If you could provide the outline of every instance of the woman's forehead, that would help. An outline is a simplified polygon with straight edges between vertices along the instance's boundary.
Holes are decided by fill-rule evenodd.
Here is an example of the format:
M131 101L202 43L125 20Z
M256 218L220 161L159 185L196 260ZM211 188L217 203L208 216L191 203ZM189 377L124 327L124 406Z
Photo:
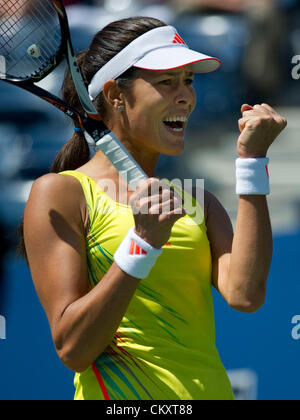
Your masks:
M155 70L150 70L140 69L139 73L140 77L153 78L163 76L182 76L180 75L189 76L193 76L194 74L190 65L182 67L176 69L162 70L157 71Z

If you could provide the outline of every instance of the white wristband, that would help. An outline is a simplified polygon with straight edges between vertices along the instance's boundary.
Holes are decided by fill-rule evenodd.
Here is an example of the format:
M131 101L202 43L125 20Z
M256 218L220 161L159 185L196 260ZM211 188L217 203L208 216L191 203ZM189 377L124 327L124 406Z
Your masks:
M140 279L146 278L155 264L157 259L162 254L162 249L156 249L137 235L134 231L134 227L129 230L127 235L122 242L114 255L114 260L119 267L125 272L131 276Z
M236 194L241 195L266 195L270 194L270 187L268 167L269 162L269 158L238 158L236 161Z

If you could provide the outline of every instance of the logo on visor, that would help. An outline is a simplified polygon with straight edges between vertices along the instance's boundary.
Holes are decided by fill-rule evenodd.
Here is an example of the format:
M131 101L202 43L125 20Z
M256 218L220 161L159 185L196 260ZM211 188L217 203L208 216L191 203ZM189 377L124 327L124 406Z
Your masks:
M186 45L185 44L184 40L180 37L178 33L176 33L174 38L173 41L174 44L182 44Z

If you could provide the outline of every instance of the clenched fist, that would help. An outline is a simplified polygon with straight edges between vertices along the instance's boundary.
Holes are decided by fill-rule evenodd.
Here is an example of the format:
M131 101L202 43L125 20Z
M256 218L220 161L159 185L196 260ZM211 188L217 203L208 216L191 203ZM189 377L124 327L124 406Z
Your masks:
M252 106L245 104L241 107L242 117L239 121L239 128L241 133L238 139L237 150L238 153L241 158L257 158L266 157L269 148L276 138L287 125L286 119L279 114L270 106L266 104Z
M182 204L182 198L157 178L150 178L142 182L136 192L130 197L130 204L132 208L135 220L135 232L143 239L155 248L160 248L167 243L171 235L171 230L175 222L186 214Z

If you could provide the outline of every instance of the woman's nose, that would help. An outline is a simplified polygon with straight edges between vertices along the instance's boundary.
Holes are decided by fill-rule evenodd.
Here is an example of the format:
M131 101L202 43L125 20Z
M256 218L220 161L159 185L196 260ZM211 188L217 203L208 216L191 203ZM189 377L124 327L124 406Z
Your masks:
M182 104L189 105L193 105L195 101L195 95L194 90L193 92L190 86L188 86L184 85L179 88L175 98L176 104Z

